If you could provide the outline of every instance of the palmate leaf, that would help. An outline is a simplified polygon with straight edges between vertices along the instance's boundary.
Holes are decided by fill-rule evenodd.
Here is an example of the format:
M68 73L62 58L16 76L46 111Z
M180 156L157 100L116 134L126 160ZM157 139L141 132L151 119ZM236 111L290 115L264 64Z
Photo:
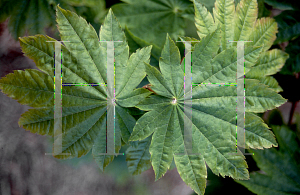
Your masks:
M275 134L279 144L279 151L273 148L261 151L257 150L250 150L250 152L255 152L253 157L261 171L250 173L250 180L246 181L235 181L245 186L250 190L256 194L261 195L269 195L278 194L282 195L299 194L300 192L300 169L299 165L300 155L300 147L298 142L299 140L294 132L285 126L273 126L273 130Z
M54 120L54 57L54 43L49 41L56 41L48 36L37 35L37 36L19 38L23 53L34 60L37 66L42 72L35 70L16 71L0 80L0 86L3 92L22 103L36 108L24 113L19 121L20 125L34 133L53 136ZM112 101L113 97L107 96L106 86L81 86L62 86L62 153L71 153L71 155L56 155L55 158L64 158L79 157L86 154L92 149L94 158L102 170L114 159L112 155L99 155L106 152L106 126L107 98ZM115 63L115 90L116 102L115 150L117 154L122 144L127 142L136 121L124 107L133 107L151 93L145 89L136 89L137 85L146 77L144 62L149 62L151 46L138 50L129 57L129 48L126 41L124 32L111 11L110 10L100 31L100 40L117 41L123 41L114 43ZM62 51L62 83L107 83L107 50L105 42L100 42L96 32L92 26L87 24L85 20L74 13L57 7L57 21L62 41L69 41L61 45ZM114 108L110 105L109 109Z
M206 178L206 163L215 174L225 176L230 176L236 179L248 179L247 165L243 156L229 155L235 152L235 140L234 135L236 128L236 86L193 86L192 91L192 104L184 98L184 73L180 61L179 50L169 36L163 49L159 63L161 74L156 68L146 64L147 77L156 95L151 95L135 107L148 112L138 119L130 138L131 141L142 140L153 134L149 150L151 155L151 163L155 172L156 180L166 173L174 157L177 169L183 180L198 194L204 194ZM259 148L268 148L277 145L274 136L262 120L250 112L262 112L282 104L286 101L278 94L256 80L246 78L246 147ZM215 54L219 47L218 40L220 33L218 28L216 31L203 38L201 42L195 45L195 52L199 53L193 55L193 61L205 62L205 67L202 71L205 79L199 75L196 82L228 82L236 77L235 60L229 55L223 55L237 51L233 48L225 50L219 54ZM192 124L193 153L199 153L202 155L189 155L184 142L184 119L186 115L184 111L184 103L192 107L192 119L188 118L187 122ZM252 52L249 52L247 65L250 69L256 61L262 48L252 46ZM177 155L186 151L188 155ZM193 74L197 65L193 64ZM217 71L220 76L215 76Z
M120 22L123 28L125 28L125 24L131 32L136 36L144 40L150 44L154 44L161 48L162 48L163 44L165 41L166 33L169 33L174 40L179 36L184 35L185 22L185 18L192 18L193 14L193 5L191 1L187 0L138 0L140 1L132 0L126 0L125 3L119 4L112 6L113 11Z
M263 18L257 19L258 9L257 0L241 0L234 9L234 0L217 0L215 4L213 15L205 10L207 9L199 4L200 0L194 0L195 11L195 21L198 34L201 39L213 31L219 26L221 31L221 39L219 53L226 49L236 47L237 43L235 42L232 43L228 41L253 41L245 43L245 52L251 50L250 47L262 46L263 50L257 61L257 63L253 65L255 67L246 76L246 78L259 80L262 83L267 85L271 88L278 92L281 88L276 80L269 76L279 71L283 66L289 55L282 51L274 50L268 51L272 45L276 38L277 28L277 24L273 18ZM263 67L263 72L257 70ZM245 60L247 57L247 53L245 53Z

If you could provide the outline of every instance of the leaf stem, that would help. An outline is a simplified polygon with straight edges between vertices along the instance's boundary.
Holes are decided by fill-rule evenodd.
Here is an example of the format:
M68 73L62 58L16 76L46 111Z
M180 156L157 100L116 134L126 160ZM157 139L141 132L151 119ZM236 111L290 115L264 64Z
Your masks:
M295 109L297 105L298 101L294 101L293 100L292 105L290 112L288 124L290 126L292 123L293 116L295 111Z

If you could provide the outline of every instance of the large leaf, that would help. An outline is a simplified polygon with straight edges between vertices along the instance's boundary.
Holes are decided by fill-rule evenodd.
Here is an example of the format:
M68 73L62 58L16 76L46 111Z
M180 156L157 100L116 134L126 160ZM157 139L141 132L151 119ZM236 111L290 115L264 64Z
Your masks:
M261 151L257 150L250 150L250 152L255 152L253 157L261 171L250 173L250 180L246 181L236 181L245 186L250 190L256 194L263 195L269 195L278 194L283 195L300 194L300 168L299 164L300 156L300 149L299 140L296 134L286 126L274 126L273 129L279 144L279 151L274 148L269 149Z
M180 57L179 50L169 36L164 46L159 63L161 73L155 68L146 63L146 70L148 79L155 93L139 103L136 107L142 110L149 111L138 120L130 138L131 141L142 140L153 134L149 150L151 155L151 163L155 172L155 176L156 180L166 173L174 157L175 162L177 169L185 183L191 187L197 194L203 194L205 189L206 168L205 162L215 174L225 176L230 176L236 179L248 179L247 165L242 155L230 155L236 151L235 142L233 136L236 129L236 99L237 97L236 86L194 86L192 89L192 105L190 100L185 99L184 88L184 73L180 64ZM256 148L269 148L276 144L274 137L260 118L250 113L252 112L262 112L280 105L286 101L274 91L261 84L256 80L246 79L246 121L246 146ZM193 61L202 61L208 64L203 71L211 83L218 82L229 82L236 74L233 70L227 69L226 65L222 66L216 66L220 69L213 68L213 64L222 56L223 62L219 61L221 65L229 63L235 64L233 58L229 55L222 55L232 52L234 48L225 50L219 54L215 54L219 47L217 39L220 34L217 30L203 38L201 42L195 45L195 52L199 51L199 54L193 56ZM184 140L184 130L185 122L192 126L193 147L193 151L190 151ZM185 104L192 107L191 119L184 111ZM223 76L211 77L216 74L212 71L224 72ZM256 60L249 60L249 69L253 66ZM251 56L258 58L260 52L254 53ZM202 82L207 81L202 79L197 82ZM191 152L198 154L193 156Z
M249 72L249 63L247 64L249 57L256 68L252 69L246 76L245 78L256 79L267 85L271 88L278 92L281 89L276 80L269 76L279 71L286 61L288 56L285 52L277 50L268 51L276 38L277 28L277 24L274 19L268 17L257 19L258 7L256 0L241 0L237 5L235 10L234 7L234 0L217 0L215 6L214 17L208 12L205 7L200 4L200 0L195 0L195 21L198 35L202 39L207 36L204 40L209 39L207 35L213 31L220 25L221 35L220 49L216 52L221 54L224 49L234 49L222 54L224 56L231 55L232 65L228 62L222 63L224 57L216 58L215 70L216 72L221 62L223 66L228 66L228 70L219 71L215 77L221 78L219 77L233 69L232 75L235 70L234 67L236 53L235 49L237 44L236 42L232 43L228 41L252 41L252 42L245 43L244 58L245 56L245 73ZM204 71L209 65L201 59L197 62L193 63L193 70L196 69L195 76L197 81L199 74L202 74L204 79L206 72ZM261 55L254 50L258 47L262 47L262 51ZM263 71L259 70L263 67ZM199 56L201 53L199 49Z
M94 158L102 170L113 160L113 155L103 155L99 153L106 153L106 115L107 109L114 109L112 105L108 107L107 98L111 103L114 98L107 94L106 86L80 85L74 86L62 86L62 152L72 155L54 155L58 158L63 158L79 157L86 154L92 149ZM37 36L20 38L20 43L25 54L34 60L37 66L42 72L35 70L16 71L0 80L0 86L3 92L23 104L27 104L37 109L31 109L23 114L19 122L24 128L34 133L53 136L54 120L54 57L54 42L46 42L55 40L49 37L39 35ZM133 107L151 93L145 89L135 89L146 75L144 62L149 62L151 47L139 49L129 57L129 48L126 41L124 32L111 11L110 10L100 31L100 40L123 41L114 43L115 63L115 109L116 114L115 139L115 153L119 151L122 143L127 143L136 121L124 107ZM74 13L57 7L57 21L62 41L70 40L62 45L62 83L107 83L107 48L105 42L100 42L96 32L92 26L87 24L85 20Z
M142 0L138 1L132 0L125 0L126 3L118 4L114 5L112 8L116 16L120 22L123 28L125 28L125 24L131 32L136 36L146 41L151 44L154 44L162 48L166 36L166 32L170 34L172 38L176 39L178 35L179 36L184 35L185 21L186 17L190 18L193 14L192 3L188 0Z

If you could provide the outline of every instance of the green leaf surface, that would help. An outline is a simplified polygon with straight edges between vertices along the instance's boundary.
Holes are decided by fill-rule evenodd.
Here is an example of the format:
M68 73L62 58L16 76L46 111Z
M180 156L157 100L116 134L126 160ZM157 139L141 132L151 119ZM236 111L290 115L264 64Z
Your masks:
M259 80L266 85L278 92L282 90L275 79L268 76L278 72L285 62L288 56L285 52L277 50L268 51L276 38L276 34L278 31L276 21L270 17L257 19L258 13L258 5L261 1L257 2L256 0L243 0L239 1L229 0L216 0L213 17L212 17L205 7L200 4L199 1L195 1L195 21L199 37L205 42L205 40L209 43L210 40L207 35L215 31L216 26L220 26L221 34L220 48L217 52L217 54L222 54L212 59L212 66L203 58L199 58L199 62L193 59L193 69L195 73L193 77L193 82L198 83L223 83L234 83L236 68L236 61L237 50L236 52L237 41L247 41L244 46L245 70L246 78L251 78ZM207 46L201 42L196 50L196 46L191 49L200 52L196 53L197 56L203 55L199 49ZM225 49L232 49L225 52L222 51ZM249 72L251 66L255 67ZM215 55L215 49L211 54ZM230 56L229 58L225 58L225 56ZM213 45L217 43L210 43ZM233 40L234 42L229 42Z
M151 156L149 152L149 148L151 141L151 136L150 136L140 142L139 140L136 147L130 146L126 151L126 158L128 170L131 174L136 175L137 175L151 168L151 163L150 158Z
M299 163L300 157L300 152L299 140L296 134L286 126L273 126L273 130L275 134L279 144L279 151L274 148L264 150L248 150L252 153L255 152L253 157L261 171L250 173L250 180L246 181L235 181L245 186L250 190L255 193L261 195L269 195L278 194L282 195L299 194L300 192L300 171Z
M222 34L221 47L221 51L226 50L224 49L229 48L232 46L232 42L227 41L229 40L233 40L234 30L234 23L231 22L234 20L235 8L234 1L230 0L217 0L215 4L215 8L213 10L214 17L216 25L220 26Z
M176 40L178 36L184 35L185 22L184 18L189 18L193 15L192 2L187 0L158 0L160 1L152 0L147 1L143 0L141 1L124 1L127 3L117 4L112 7L112 8L116 16L120 22L123 28L125 28L125 24L131 32L136 36L144 40L149 43L157 45L158 47L162 47L162 45L165 41L166 33L169 33L172 38Z
M152 45L151 57L150 60L151 64L155 66L156 64L158 67L158 63L161 51L161 48L154 44L151 44L140 38L132 34L127 27L125 27L125 31L126 39L127 39L130 50L130 53L132 53L136 51L138 49L144 47L148 47L146 46Z
M283 66L286 60L288 59L289 55L281 50L275 49L268 51L263 53L260 57L255 65L251 70L251 71L246 74L247 79L248 78L252 78L251 75L253 75L253 76L258 74L267 75L272 75L278 72Z
M197 30L198 35L201 39L211 33L216 29L216 25L215 24L212 16L210 12L208 12L206 8L200 3L202 1L198 0L195 0L194 2L195 14L195 24L198 31Z
M251 34L249 38L252 42L249 43L249 45L258 46L263 46L265 52L266 51L272 46L272 45L276 38L277 28L277 24L274 19L270 18L261 18L256 21L254 29Z
M160 71L146 63L146 73L152 89L155 93L139 103L136 107L149 112L139 118L129 140L132 141L143 140L152 134L150 149L151 163L155 172L156 180L163 176L169 168L173 157L178 171L183 179L197 194L203 194L205 189L206 171L205 162L216 175L228 176L238 179L248 179L247 165L242 155L230 155L236 151L234 135L236 128L236 101L237 95L236 86L193 86L192 91L192 103L184 97L184 73L180 64L180 57L178 49L169 36L162 51L162 57L160 61ZM246 79L245 87L246 91L246 105L246 147L257 148L268 148L277 145L273 135L266 124L258 117L250 112L262 112L283 104L286 100L273 90L253 79ZM212 67L217 58L221 64L231 64L236 68L236 54L228 55L234 52L234 48L227 49L217 55L221 31L217 30L202 39L200 43L196 43L192 61L206 62L207 67L202 70L203 74L213 75L208 67ZM248 62L246 66L250 70L259 57L262 47L249 47L246 51ZM193 147L192 154L184 141L184 120L192 126ZM192 107L192 120L184 111L184 104ZM231 70L234 74L223 74L222 81L236 77L236 72ZM197 65L193 64L193 73L200 71L194 69ZM221 79L217 76L213 78ZM213 82L217 79L208 81Z
M129 57L129 48L120 25L110 10L101 29L99 38L95 30L81 17L72 12L57 7L57 20L61 38L65 42L62 46L62 83L99 83L103 84L107 82L107 67L106 63L107 54L106 43L98 40L106 40L123 41L114 43L115 73L116 104L115 109L116 114L115 139L115 153L120 150L122 143L127 143L136 122L135 118L130 115L126 107L133 107L146 97L151 94L147 89L135 89L146 75L144 62L149 63L151 47L139 49ZM112 101L113 97L107 97L107 91L105 85L99 86L88 85L62 86L62 152L71 154L70 156L61 154L55 155L56 158L64 158L80 157L86 154L92 149L94 158L102 171L115 157L111 155L103 155L99 153L106 153L106 118L107 109L114 109L112 104L107 105L107 99ZM54 122L54 47L54 42L46 42L55 40L47 36L37 35L38 36L19 38L24 54L34 60L38 68L44 72L34 70L16 71L0 80L0 86L3 92L22 103L36 108L24 113L18 123L33 133L53 136Z

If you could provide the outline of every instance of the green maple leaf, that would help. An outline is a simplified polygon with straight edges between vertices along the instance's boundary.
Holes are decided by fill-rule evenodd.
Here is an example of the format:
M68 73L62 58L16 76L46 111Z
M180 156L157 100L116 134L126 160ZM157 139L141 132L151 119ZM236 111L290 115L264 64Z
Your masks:
M116 16L120 22L123 28L125 28L125 24L131 32L136 36L144 40L150 44L156 45L160 48L162 48L165 38L166 33L168 32L172 38L177 39L177 35L184 35L185 22L185 18L193 19L193 5L191 1L187 0L131 0L122 0L126 3L118 4L114 5L112 8Z
M177 169L183 180L198 194L204 194L206 179L206 163L215 174L225 176L230 176L236 179L249 179L247 165L243 156L229 155L235 152L236 104L236 86L193 86L192 91L192 118L187 121L192 124L193 153L198 153L202 155L189 155L184 140L184 120L185 116L184 109L184 76L183 67L180 63L180 53L172 39L168 36L159 61L160 73L156 68L146 64L147 77L152 85L152 89L156 94L148 97L135 107L148 112L138 119L130 138L131 141L142 140L153 134L149 149L151 156L151 163L155 172L156 180L166 173L174 157ZM221 31L218 29L202 38L201 42L196 44L193 56L193 82L200 83L224 83L236 80L236 51L234 47L217 54L219 47ZM246 91L246 119L245 123L246 137L245 143L247 148L268 148L277 145L274 136L262 119L250 112L262 112L280 105L286 101L279 94L253 79L246 79L245 85ZM251 46L245 51L246 73L250 70L260 55L262 47ZM176 155L186 151L188 155Z
M0 80L0 86L2 91L22 104L26 104L35 108L24 113L19 121L19 125L33 133L53 136L54 120L54 43L46 41L56 41L47 36L38 35L20 38L20 44L25 55L34 60L38 68L44 72L28 69L24 71L15 71ZM56 155L55 158L63 158L80 157L86 154L92 149L94 158L102 170L112 161L114 156L110 155L99 155L106 152L106 126L107 98L111 102L114 98L107 95L106 86L62 86L62 153L71 153L71 155ZM115 63L115 96L116 101L115 152L119 151L122 143L127 143L128 139L136 121L128 112L127 107L133 107L152 92L142 88L136 88L146 75L144 62L149 62L151 46L138 50L129 57L129 48L120 25L110 10L100 31L100 40L123 41L114 43ZM57 7L57 22L62 41L69 41L61 45L62 51L62 83L107 83L107 50L105 42L99 42L99 38L94 28L81 17L72 12ZM108 109L114 109L110 105Z
M254 153L253 157L261 171L250 173L250 180L246 181L236 181L245 186L250 190L255 193L261 195L270 195L277 194L283 195L300 194L300 168L299 164L300 156L300 152L299 140L295 132L294 132L285 126L273 126L273 130L275 134L278 141L279 147L279 151L273 148L261 151L257 150L249 150Z
M215 7L213 10L213 15L207 11L207 9L201 4L199 0L194 0L195 10L195 21L199 37L201 38L205 37L208 33L212 33L220 24L222 38L219 52L229 48L236 47L236 42L229 42L229 40L239 41L253 41L245 44L245 48L252 46L263 46L263 52L252 70L246 74L246 78L250 78L260 80L260 82L268 86L278 92L282 90L278 83L271 75L279 71L283 66L289 55L281 50L275 49L268 51L276 38L277 28L277 24L273 18L263 18L257 19L258 12L257 1L255 0L241 0L235 8L234 0L216 0Z

